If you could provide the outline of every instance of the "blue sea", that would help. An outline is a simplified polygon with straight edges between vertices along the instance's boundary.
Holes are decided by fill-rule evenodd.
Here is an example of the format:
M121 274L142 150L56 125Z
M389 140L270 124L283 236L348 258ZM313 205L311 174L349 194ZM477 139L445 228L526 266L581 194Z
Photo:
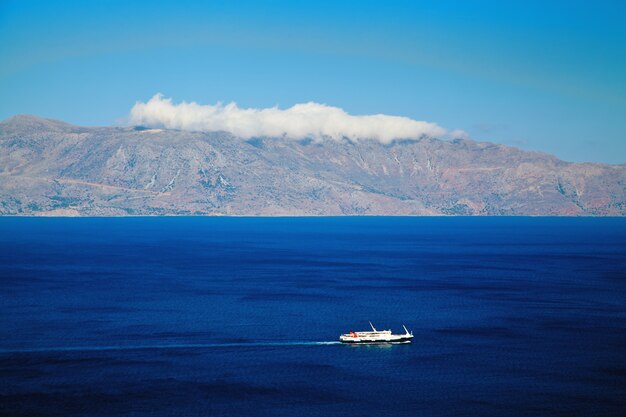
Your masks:
M154 218L0 218L0 415L11 416L609 416L626 416L626 218L370 218ZM337 344L339 334L369 328L368 320L380 329L401 331L404 323L416 337L411 345L354 346Z

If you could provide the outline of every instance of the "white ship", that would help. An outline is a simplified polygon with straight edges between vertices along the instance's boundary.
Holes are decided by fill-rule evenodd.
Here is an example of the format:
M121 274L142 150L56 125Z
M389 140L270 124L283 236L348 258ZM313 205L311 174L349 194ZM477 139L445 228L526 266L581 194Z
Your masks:
M340 342L344 343L359 344L373 344L377 343L398 344L411 343L414 336L411 331L410 333L404 325L405 334L392 334L391 330L387 330L377 331L370 321L371 331L358 332L352 331L346 334L342 334L339 338Z

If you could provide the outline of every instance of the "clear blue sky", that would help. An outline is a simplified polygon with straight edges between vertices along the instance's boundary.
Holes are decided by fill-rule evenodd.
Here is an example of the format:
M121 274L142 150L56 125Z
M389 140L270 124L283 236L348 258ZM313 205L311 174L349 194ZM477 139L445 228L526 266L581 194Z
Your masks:
M204 104L235 101L242 107L290 106L298 102L314 101L340 107L353 114L382 113L405 116L467 131L474 138L548 152L570 161L626 162L626 1L448 1L444 0L400 2L346 1L178 1L174 2L88 1L0 1L0 119L25 112L85 125L112 125L125 116L137 100L145 101L158 91L177 101L196 101Z

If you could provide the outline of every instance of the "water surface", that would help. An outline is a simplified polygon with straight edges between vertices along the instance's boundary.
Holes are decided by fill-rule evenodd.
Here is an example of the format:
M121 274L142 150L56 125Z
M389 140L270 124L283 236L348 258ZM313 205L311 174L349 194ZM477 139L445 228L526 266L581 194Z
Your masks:
M76 218L0 218L0 411L3 415L112 416L361 416L365 415L426 416L595 416L621 415L626 409L626 219L603 218ZM400 331L405 323L416 335L413 345L381 346L347 346L334 343L341 332L366 329L368 319L379 327Z

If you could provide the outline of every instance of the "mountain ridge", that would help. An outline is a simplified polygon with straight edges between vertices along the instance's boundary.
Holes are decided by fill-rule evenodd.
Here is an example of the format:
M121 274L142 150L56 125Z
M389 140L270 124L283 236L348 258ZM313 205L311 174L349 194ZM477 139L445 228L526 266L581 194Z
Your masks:
M17 115L0 123L0 215L59 215L82 216L156 215L556 215L626 216L626 165L566 162L548 154L467 139L448 141L427 137L412 141L396 141L388 145L372 141L319 141L264 137L245 140L224 132L190 132L174 130L126 127L83 127L30 115Z

